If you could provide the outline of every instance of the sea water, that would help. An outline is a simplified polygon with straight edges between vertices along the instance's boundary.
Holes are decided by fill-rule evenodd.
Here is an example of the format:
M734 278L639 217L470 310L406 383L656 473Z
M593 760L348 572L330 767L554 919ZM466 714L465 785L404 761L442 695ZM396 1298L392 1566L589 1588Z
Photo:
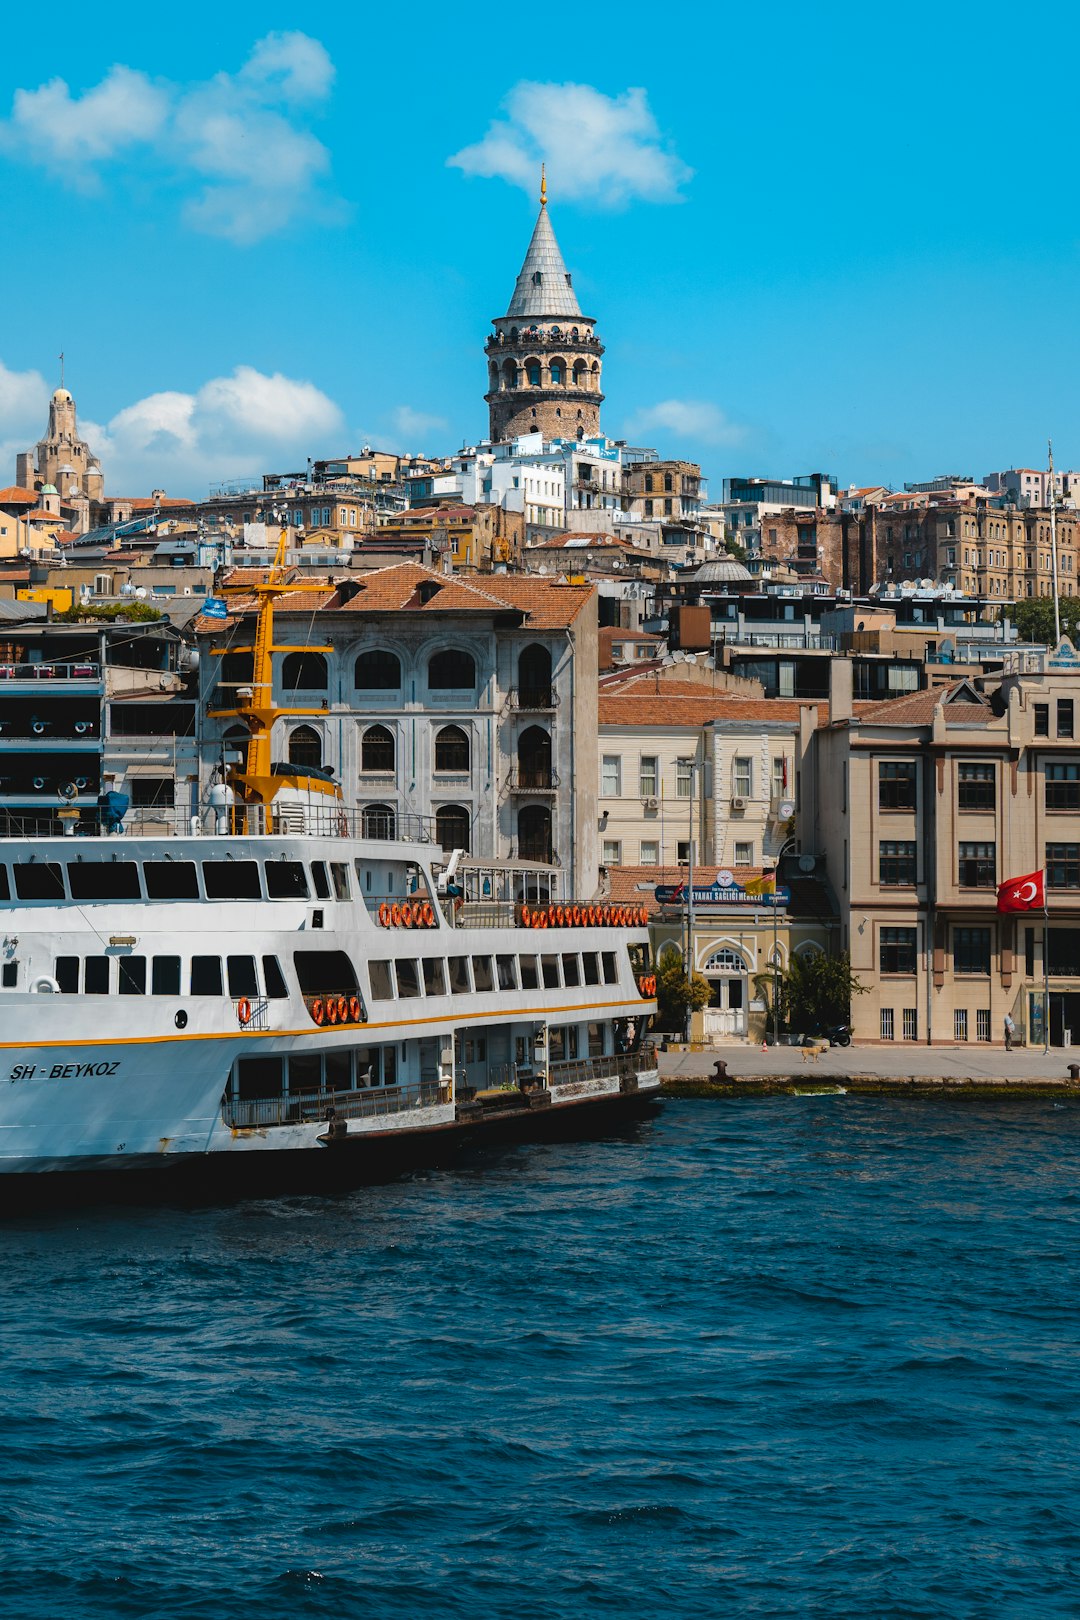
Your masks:
M457 1168L329 1199L295 1198L202 1209L94 1209L4 1222L0 1508L0 1617L294 1620L298 1617L765 1616L1037 1617L1080 1613L1080 1358L1078 1332L1080 1106L875 1099L839 1096L666 1103L655 1117L600 1140L483 1153Z

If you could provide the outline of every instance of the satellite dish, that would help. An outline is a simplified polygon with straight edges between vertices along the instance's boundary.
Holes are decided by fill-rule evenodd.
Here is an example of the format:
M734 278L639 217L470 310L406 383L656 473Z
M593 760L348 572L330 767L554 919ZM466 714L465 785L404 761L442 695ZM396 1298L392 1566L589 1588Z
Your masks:
M673 661L676 663L684 663L687 658L687 654L682 649L678 649L673 654Z
M814 856L808 853L799 855L798 866L801 873L808 874L814 871L816 864L816 860Z

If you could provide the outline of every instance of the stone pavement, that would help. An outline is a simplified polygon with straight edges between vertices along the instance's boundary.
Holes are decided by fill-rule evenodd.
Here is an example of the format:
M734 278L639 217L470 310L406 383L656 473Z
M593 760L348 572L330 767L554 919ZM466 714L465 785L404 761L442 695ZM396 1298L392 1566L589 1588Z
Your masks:
M663 1078L713 1078L715 1061L724 1059L730 1075L765 1078L772 1076L843 1077L861 1076L903 1080L914 1077L991 1082L1027 1080L1068 1080L1068 1062L1080 1060L1080 1048L1052 1048L1047 1057L1040 1049L1017 1048L1007 1054L1001 1046L973 1043L962 1046L925 1047L911 1042L892 1045L836 1047L822 1054L819 1062L803 1062L799 1048L783 1046L762 1048L740 1044L719 1046L696 1052L674 1051L660 1053L660 1071Z

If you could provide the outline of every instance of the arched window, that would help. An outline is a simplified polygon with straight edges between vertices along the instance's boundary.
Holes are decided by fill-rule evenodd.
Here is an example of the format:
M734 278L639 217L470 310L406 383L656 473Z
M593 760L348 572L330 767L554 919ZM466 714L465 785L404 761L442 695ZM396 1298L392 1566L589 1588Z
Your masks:
M518 661L518 700L520 708L546 708L551 706L551 683L552 671L551 654L547 648L539 644L529 644L520 653Z
M470 817L467 808L458 805L442 806L436 813L436 832L438 841L443 852L448 854L458 848L469 852L470 844Z
M587 370L585 362L578 360L574 362L573 371L573 382L575 387L582 387Z
M516 387L518 378L518 369L515 362L511 359L507 359L504 363L503 368L503 387L508 390Z
M428 668L428 685L430 690L472 690L475 686L475 662L470 654L460 649L447 649L434 655L430 660Z
M738 952L730 948L724 948L710 955L704 966L704 972L718 974L744 974L747 970L746 962Z
M551 758L551 738L549 733L539 726L531 726L522 733L518 743L518 769L519 787L544 790L553 786Z
M385 804L374 804L364 807L362 814L362 832L365 837L380 839L392 839L396 837L396 812L393 807Z
M550 863L552 859L552 821L550 809L545 805L527 805L520 810L517 821L518 835L518 859Z
M227 761L237 757L246 758L246 754L250 735L247 727L242 725L233 725L226 730L222 739L222 752Z
M442 727L437 733L435 740L435 770L442 772L467 772L470 768L470 748L468 735L462 728L455 726Z
M322 742L319 734L312 726L302 725L292 730L288 739L288 762L299 767L309 767L322 768Z
M311 652L295 652L286 655L282 664L282 685L285 690L325 690L327 686L327 663L323 654Z
M356 658L354 669L354 684L357 690L379 691L401 689L401 666L397 656L389 651L378 649L363 653Z
M541 387L541 368L539 360L528 360L525 367L528 385L532 387Z
M389 729L379 724L368 728L363 734L361 748L361 770L366 773L376 772L391 773L395 770L395 743L393 735Z
M551 384L561 386L565 382L566 370L565 361L560 358L551 360L550 369Z
M561 335L561 331L559 325L553 325L550 329L550 336L554 339L558 339Z

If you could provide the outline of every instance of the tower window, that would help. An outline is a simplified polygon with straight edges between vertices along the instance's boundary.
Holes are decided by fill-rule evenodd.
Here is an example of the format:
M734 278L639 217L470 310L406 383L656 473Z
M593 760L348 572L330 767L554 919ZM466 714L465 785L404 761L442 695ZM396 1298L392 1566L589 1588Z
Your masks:
M527 366L527 377L529 385L533 387L537 387L541 386L541 369L538 362L530 362Z

